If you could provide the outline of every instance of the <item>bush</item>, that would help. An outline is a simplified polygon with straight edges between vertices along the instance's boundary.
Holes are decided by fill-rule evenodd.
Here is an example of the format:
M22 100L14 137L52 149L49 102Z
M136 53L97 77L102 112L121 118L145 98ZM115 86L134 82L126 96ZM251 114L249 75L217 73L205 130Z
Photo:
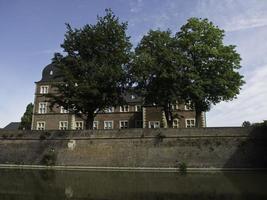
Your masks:
M43 134L42 133L39 137L40 140L45 140L46 138L47 137Z
M163 143L163 139L167 137L161 133L159 133L155 136L155 140L154 145L159 145L162 141Z
M7 139L8 136L5 134L3 134L2 137L3 139Z
M54 149L49 150L48 152L44 154L42 160L41 159L41 164L49 166L54 165L55 165L56 161L56 154Z
M186 163L183 162L179 164L179 172L183 174L185 174L187 171L187 167Z
M45 132L41 134L39 138L40 140L44 140L51 136L51 133L47 132Z
M18 137L22 137L23 135L24 134L20 133L16 136Z

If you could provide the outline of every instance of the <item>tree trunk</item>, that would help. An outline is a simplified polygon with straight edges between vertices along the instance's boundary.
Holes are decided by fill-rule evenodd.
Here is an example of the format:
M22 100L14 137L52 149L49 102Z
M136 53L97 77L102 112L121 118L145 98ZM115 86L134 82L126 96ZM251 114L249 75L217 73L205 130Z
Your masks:
M88 113L86 117L85 124L85 128L86 130L93 129L94 114L93 111L92 113Z
M196 106L195 110L196 114L196 116L195 127L200 128L202 127L202 113L201 109L200 109Z
M167 123L168 128L172 128L173 118L171 107L171 105L169 104L166 106L164 106L164 110Z

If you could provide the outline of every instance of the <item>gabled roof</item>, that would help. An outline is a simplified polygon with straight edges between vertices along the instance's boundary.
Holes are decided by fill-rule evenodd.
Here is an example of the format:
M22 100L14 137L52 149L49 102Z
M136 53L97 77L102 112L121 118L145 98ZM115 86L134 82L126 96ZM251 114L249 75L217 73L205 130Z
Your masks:
M2 129L6 130L18 130L20 125L20 122L12 122L10 123Z

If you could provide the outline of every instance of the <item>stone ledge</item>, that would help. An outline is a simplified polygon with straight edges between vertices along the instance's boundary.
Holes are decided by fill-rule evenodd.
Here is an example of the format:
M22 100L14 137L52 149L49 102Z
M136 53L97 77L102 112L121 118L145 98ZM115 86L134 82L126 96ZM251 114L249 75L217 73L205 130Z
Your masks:
M106 167L86 166L55 166L35 165L25 165L5 164L0 164L0 169L30 169L51 170L67 170L88 171L124 171L145 172L179 172L179 168L170 168L142 167ZM215 168L211 167L209 168L187 168L187 172L221 172L242 171L248 171L246 172L253 171L267 171L267 168Z

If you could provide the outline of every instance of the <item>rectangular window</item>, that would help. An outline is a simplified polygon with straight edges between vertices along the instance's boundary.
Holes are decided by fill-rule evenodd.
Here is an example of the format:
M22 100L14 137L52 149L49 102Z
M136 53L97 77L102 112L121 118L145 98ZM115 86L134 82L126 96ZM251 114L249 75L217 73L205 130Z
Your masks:
M179 105L177 100L175 103L176 104L171 104L172 111L173 110L178 110L179 109Z
M160 128L160 122L158 121L149 121L149 128Z
M64 107L62 105L60 108L60 113L69 113L68 110L64 109Z
M96 129L94 130L98 129L98 123L99 125L98 121L94 121L93 124L93 129Z
M125 106L120 106L120 112L129 112L129 106L127 105L123 105Z
M113 129L113 121L104 121L104 129Z
M59 130L67 130L68 128L68 122L66 121L60 121L59 124Z
M78 130L83 130L83 121L76 121L75 124L75 129Z
M47 102L40 102L39 105L38 113L40 114L44 114L47 113Z
M49 86L40 86L40 93L43 94L47 94L48 92L48 90Z
M124 120L119 122L120 124L120 129L127 129L128 127L128 120Z
M186 119L186 128L195 127L195 119L191 118L190 119Z
M177 119L173 119L173 128L179 128L180 124L180 123L179 119L175 118Z
M110 113L114 112L114 107L109 107L105 109L104 112L106 113Z
M142 128L143 126L143 121L141 120L136 120L135 123L135 128Z
M135 112L141 112L142 110L142 109L141 105L135 105Z
M45 130L45 122L43 121L37 121L37 130Z

